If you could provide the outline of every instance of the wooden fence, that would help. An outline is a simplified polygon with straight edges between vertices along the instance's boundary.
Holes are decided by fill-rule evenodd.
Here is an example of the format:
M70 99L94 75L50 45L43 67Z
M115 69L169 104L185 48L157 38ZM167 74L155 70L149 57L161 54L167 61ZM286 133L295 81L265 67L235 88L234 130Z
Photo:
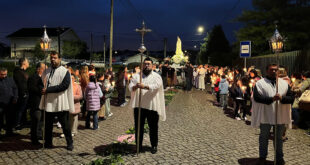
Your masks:
M308 70L310 70L310 50L306 50L302 51L295 51L289 52L279 53L279 64L284 66L287 68L288 72L289 75L295 72L300 72ZM247 61L247 66L254 66L262 71L262 74L265 75L266 71L266 67L268 64L275 63L276 65L276 54L270 54L268 55L260 56L248 58Z

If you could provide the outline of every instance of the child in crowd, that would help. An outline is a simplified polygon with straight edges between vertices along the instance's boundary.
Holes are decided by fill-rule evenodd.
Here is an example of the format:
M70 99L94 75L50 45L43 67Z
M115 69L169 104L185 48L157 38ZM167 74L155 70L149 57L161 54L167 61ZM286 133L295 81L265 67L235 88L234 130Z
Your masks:
M85 92L86 105L87 114L85 126L86 128L90 128L90 117L92 114L93 118L93 130L99 129L98 128L98 116L97 114L100 109L100 99L103 95L103 94L99 85L96 81L96 80L95 76L90 76L89 81L90 79L90 81L86 87Z

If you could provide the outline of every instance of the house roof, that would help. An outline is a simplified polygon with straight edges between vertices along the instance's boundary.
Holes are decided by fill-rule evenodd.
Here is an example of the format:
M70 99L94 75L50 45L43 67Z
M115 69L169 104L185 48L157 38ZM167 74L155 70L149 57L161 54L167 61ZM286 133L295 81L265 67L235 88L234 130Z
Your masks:
M44 28L23 28L7 36L7 38L20 37L42 37L44 32ZM46 28L48 36L50 37L54 37L58 36L58 28ZM60 34L62 34L71 28L66 27L64 28L60 28Z

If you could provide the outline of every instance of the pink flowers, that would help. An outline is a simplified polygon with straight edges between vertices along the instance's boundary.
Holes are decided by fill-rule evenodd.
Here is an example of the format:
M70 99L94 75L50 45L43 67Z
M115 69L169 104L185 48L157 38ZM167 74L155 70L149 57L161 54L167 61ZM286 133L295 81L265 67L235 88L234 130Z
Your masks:
M135 135L133 134L124 134L126 135L122 135L118 136L117 141L121 143L134 143L135 141Z

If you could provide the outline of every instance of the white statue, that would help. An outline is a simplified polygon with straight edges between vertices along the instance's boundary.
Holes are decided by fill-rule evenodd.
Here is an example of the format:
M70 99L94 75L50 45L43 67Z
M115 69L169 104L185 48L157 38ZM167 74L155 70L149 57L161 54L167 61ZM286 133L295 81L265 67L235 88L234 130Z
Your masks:
M182 62L186 63L184 62L188 62L188 57L186 56L184 56L184 54L182 50L182 43L180 38L178 36L177 38L176 49L175 54L172 58L173 63L178 64L182 63Z

